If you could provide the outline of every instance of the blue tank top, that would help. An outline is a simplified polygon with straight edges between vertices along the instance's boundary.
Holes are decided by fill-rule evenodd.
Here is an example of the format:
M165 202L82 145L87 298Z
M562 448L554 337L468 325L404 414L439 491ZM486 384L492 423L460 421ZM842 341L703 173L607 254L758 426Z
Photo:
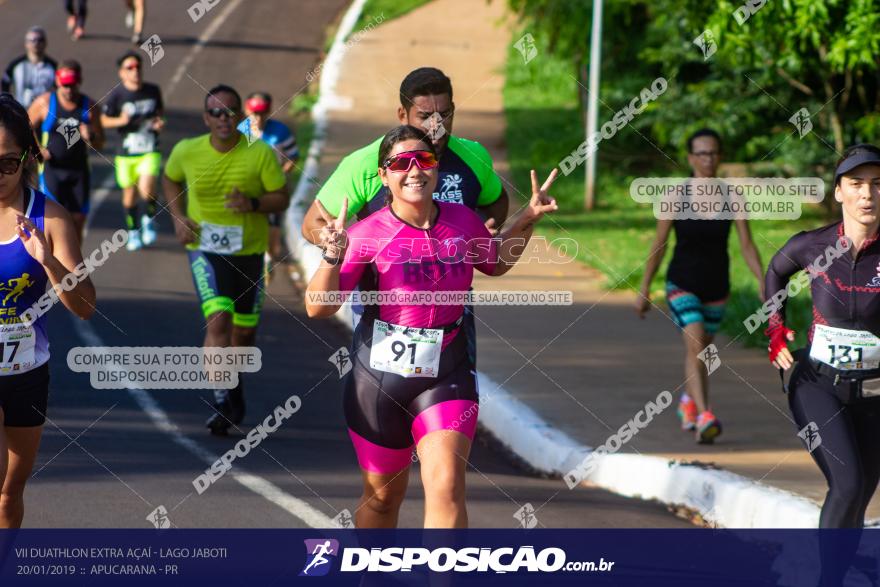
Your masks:
M43 314L28 327L21 322L21 315L35 304L46 292L48 279L43 266L29 255L17 234L12 239L0 242L0 376L21 374L41 366L49 360L49 344L46 329L46 318ZM26 215L40 230L44 230L45 194L29 188L27 195Z

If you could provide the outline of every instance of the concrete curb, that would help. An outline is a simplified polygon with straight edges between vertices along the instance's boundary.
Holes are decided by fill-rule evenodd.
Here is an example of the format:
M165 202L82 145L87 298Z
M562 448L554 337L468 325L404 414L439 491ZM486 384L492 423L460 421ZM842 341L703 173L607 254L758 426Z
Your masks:
M585 481L622 496L658 501L671 506L682 506L698 512L706 520L719 526L733 528L814 528L818 525L819 507L812 501L790 492L773 488L731 472L651 456L627 454L611 454L596 458L594 470ZM564 476L593 451L547 423L535 412L481 372L479 378L481 401L479 420L481 426L528 466L541 473L556 477ZM335 90L344 53L342 47L358 18L366 0L354 0L343 18L322 70L319 99L312 109L315 131L303 172L294 192L285 220L288 248L304 269L303 277L307 282L317 269L321 260L319 251L301 236L302 219L312 200L311 185L317 183L318 163L324 145L328 110L341 101ZM352 322L350 306L346 305L335 316L350 329Z

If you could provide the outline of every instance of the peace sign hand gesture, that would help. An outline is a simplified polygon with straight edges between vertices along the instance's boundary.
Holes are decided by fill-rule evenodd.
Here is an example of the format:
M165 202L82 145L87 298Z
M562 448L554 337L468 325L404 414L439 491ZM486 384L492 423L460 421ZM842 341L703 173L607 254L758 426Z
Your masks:
M558 206L555 199L549 196L549 189L557 178L558 174L558 169L554 168L543 184L539 189L537 174L535 170L531 170L531 174L532 195L529 203L525 211L526 216L534 223L542 217L546 213L558 210Z
M319 234L319 247L324 250L324 256L335 259L340 259L344 256L347 246L347 235L344 227L347 214L348 201L346 197L343 202L339 216L335 218L328 212L318 200L315 201L319 212L325 222Z

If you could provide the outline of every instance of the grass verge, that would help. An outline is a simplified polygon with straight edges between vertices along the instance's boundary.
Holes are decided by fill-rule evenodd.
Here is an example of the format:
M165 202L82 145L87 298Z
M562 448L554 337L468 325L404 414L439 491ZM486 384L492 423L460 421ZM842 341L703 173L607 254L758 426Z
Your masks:
M355 32L361 30L372 22L385 22L401 16L429 2L431 0L368 0L365 4L358 21L352 31Z

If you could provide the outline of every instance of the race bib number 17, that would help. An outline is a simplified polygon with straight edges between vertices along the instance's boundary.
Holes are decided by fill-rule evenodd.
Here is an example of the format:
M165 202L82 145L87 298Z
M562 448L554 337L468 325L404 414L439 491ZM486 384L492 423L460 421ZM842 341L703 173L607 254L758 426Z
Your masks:
M33 327L18 323L0 325L0 372L13 372L26 370L34 364L35 358L36 335Z
M378 320L374 321L370 364L371 368L408 377L434 377L438 375L443 336L443 329L429 329L409 328Z

